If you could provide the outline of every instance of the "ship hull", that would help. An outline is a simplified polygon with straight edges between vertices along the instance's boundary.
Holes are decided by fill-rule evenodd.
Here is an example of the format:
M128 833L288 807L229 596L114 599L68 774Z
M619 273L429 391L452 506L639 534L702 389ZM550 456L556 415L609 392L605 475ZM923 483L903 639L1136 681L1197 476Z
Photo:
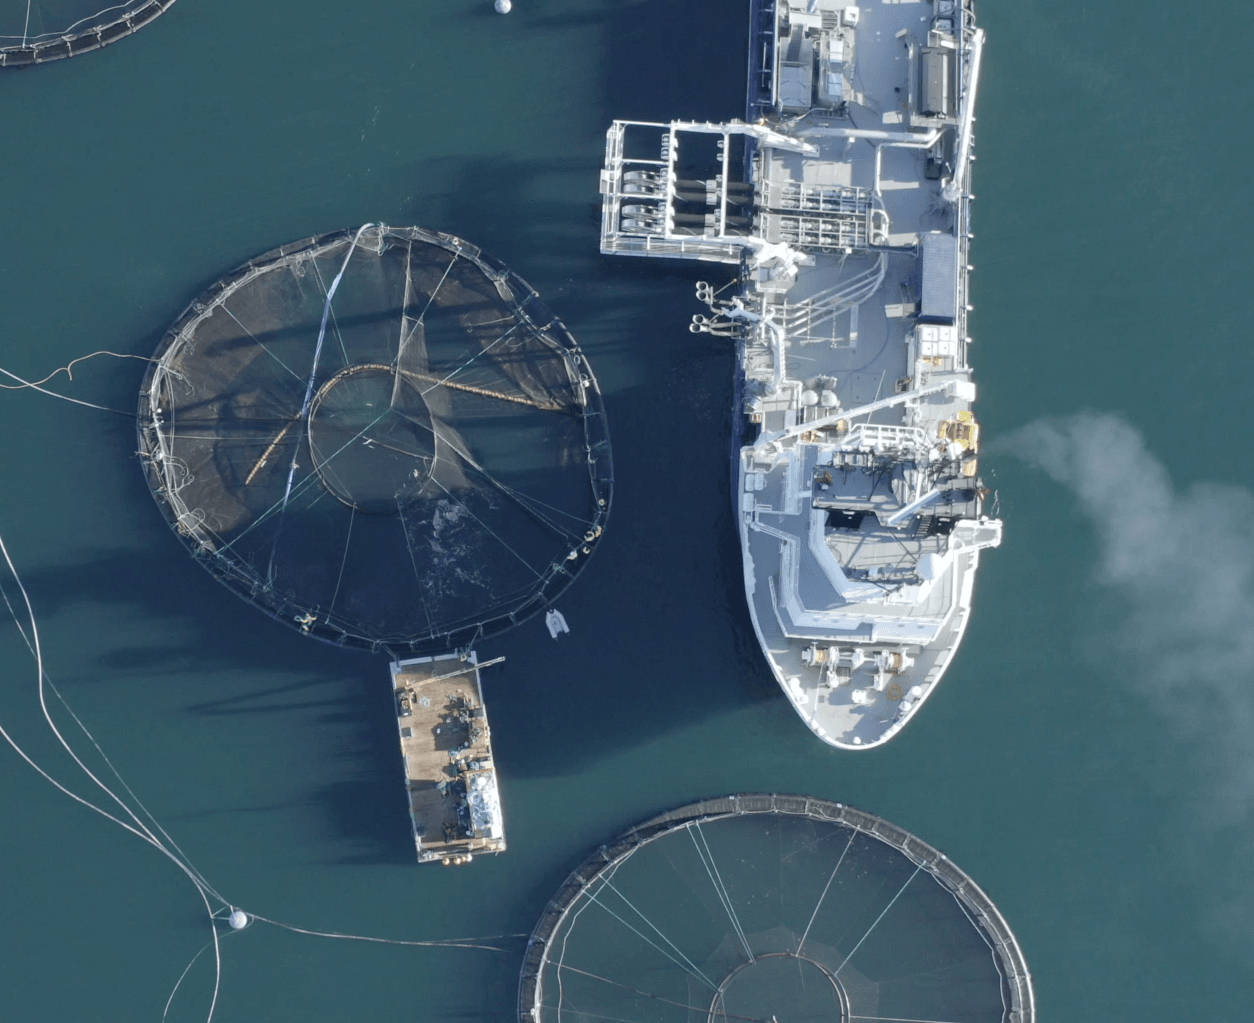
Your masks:
M731 340L738 360L733 397L733 493L749 612L763 654L790 703L813 733L832 746L853 750L876 748L896 736L935 692L966 630L980 550L1000 544L1001 523L985 514L969 335L970 174L976 93L984 41L969 0L843 3L838 0L754 0L751 9L747 118L723 124L616 122L607 136L601 247L605 253L700 260L735 267L739 276L721 286L699 282L696 297L710 308L689 329Z

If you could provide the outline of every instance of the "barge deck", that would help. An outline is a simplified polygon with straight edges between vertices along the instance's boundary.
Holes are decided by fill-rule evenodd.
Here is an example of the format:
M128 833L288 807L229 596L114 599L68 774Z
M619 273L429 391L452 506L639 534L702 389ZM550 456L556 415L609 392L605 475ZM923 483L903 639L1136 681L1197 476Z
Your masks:
M476 854L499 853L506 849L502 811L479 670L494 661L478 664L472 651L464 661L454 654L392 662L391 671L410 814L419 862L466 863Z

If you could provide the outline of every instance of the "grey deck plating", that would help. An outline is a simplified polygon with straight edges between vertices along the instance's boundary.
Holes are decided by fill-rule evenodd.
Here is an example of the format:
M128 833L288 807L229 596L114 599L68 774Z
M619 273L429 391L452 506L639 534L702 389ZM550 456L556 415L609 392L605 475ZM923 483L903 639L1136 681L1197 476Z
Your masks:
M935 689L964 632L980 550L1000 543L1001 523L982 514L986 492L977 476L979 429L970 410L975 393L968 358L969 184L975 101L983 43L970 0L885 0L854 5L834 0L754 0L751 15L749 121L721 124L616 122L610 131L603 175L602 251L738 264L738 294L700 283L697 296L711 308L690 329L731 338L739 352L737 500L750 611L761 645L785 692L814 734L844 749L870 748L893 737Z

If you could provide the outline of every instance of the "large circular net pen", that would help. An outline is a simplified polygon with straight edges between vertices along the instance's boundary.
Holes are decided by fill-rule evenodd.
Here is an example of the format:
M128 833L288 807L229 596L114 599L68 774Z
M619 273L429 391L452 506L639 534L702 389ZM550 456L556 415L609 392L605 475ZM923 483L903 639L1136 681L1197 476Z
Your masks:
M68 57L98 49L134 32L166 11L175 0L121 0L112 4L106 0L0 0L0 67L23 67Z
M1036 1017L1030 976L1014 936L985 894L938 851L882 819L835 803L798 796L738 795L693 804L652 819L603 847L572 874L549 904L530 939L520 979L519 1023L852 1023L858 1021L942 1023L1031 1023Z
M189 307L162 340L141 390L139 440L148 483L170 522L196 558L226 585L274 616L322 640L397 654L454 649L506 628L547 606L574 579L598 541L609 511L613 471L600 391L578 344L522 279L475 247L446 234L371 226L301 241L254 259L218 283Z

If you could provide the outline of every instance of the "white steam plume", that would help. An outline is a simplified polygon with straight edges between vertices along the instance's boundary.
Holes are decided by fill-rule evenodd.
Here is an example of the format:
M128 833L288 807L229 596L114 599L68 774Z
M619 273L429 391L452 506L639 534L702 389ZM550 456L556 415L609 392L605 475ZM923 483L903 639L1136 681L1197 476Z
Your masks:
M1236 824L1254 815L1254 493L1235 486L1201 482L1179 492L1138 431L1112 414L1083 414L1033 423L1009 436L1003 445L1072 491L1100 539L1096 578L1126 605L1106 640L1127 657L1126 685L1181 731L1202 759L1224 766L1212 792L1218 799L1210 809L1214 823Z
M1254 837L1254 493L1236 486L1202 482L1177 491L1165 467L1133 427L1112 414L1084 414L1030 424L997 445L1036 465L1074 494L1100 539L1095 578L1122 605L1101 642L1124 656L1126 669L1116 673L1130 695L1141 699L1169 725L1180 742L1151 753L1180 777L1195 796L1184 810L1178 854L1189 872L1210 880L1199 891L1209 922L1222 942L1246 942L1254 926L1254 877L1247 861Z

